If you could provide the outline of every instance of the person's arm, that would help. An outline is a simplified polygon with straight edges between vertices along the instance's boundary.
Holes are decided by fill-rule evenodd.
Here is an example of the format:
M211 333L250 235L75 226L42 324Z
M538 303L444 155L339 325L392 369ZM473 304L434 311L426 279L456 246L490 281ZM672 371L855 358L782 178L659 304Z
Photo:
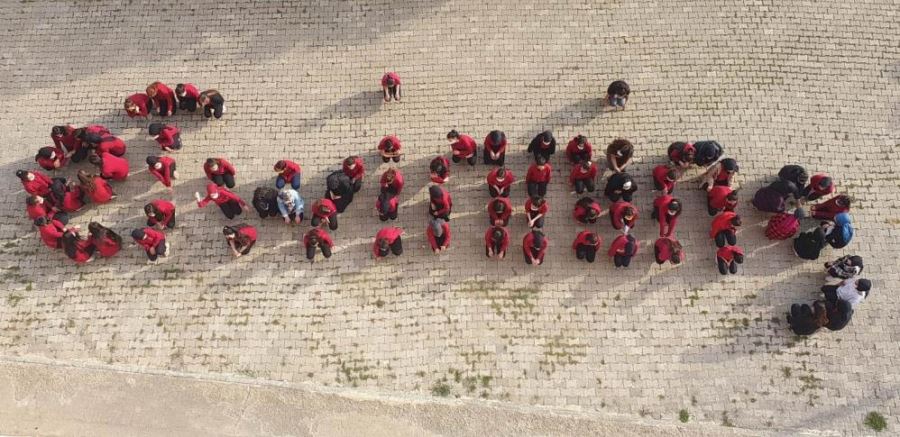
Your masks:
M607 153L607 161L610 167L612 168L614 172L618 173L622 172L622 170L618 165L617 158L616 160L616 155Z
M382 85L383 91L383 100L386 102L388 102L388 88L386 85Z
M198 207L201 208L205 207L211 200L209 197L201 197L201 196L199 192L195 192L195 198L197 201Z
M230 247L235 257L240 257L241 255L240 251L238 251L236 247L235 240L227 240Z
M283 200L279 197L276 201L277 206L281 216L282 216L283 220L287 223L289 222L289 216L288 218L289 213Z

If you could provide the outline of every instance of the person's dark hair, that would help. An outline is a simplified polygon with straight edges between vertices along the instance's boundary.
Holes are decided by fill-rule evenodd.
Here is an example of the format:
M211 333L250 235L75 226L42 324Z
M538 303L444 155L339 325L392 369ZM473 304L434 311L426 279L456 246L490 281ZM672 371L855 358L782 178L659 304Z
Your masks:
M54 136L61 136L65 135L67 127L68 126L60 125L58 126L53 126L51 130L51 135Z
M677 199L672 199L668 204L666 209L670 212L675 212L675 216L680 215L680 214L682 210L682 206L681 202Z
M146 163L149 165L147 166L152 166L159 162L159 158L156 156L154 156L150 155L152 156L147 156L146 161Z
M158 210L152 203L149 203L144 206L144 211L146 215L151 215L155 217L159 215L159 211Z
M389 151L393 151L395 146L394 141L390 138L386 138L384 141L384 146L385 150Z
M88 230L95 240L101 240L106 237L108 237L113 240L116 244L121 245L122 241L121 236L115 232L97 222L90 222L88 226Z
M840 206L846 207L850 207L851 203L851 199L849 196L845 195L840 195L836 196L836 203Z
M541 138L544 143L550 143L553 139L553 135L551 131L549 130L547 130L543 132L542 131Z
M597 235L593 233L589 233L586 237L586 241L591 245L596 245L597 241Z
M165 125L162 123L151 123L148 127L148 131L149 135L159 135L163 129Z
M503 213L506 209L506 203L498 199L494 199L492 202L492 210L496 213Z
M431 162L430 166L430 170L435 173L440 174L444 173L446 169L443 163L439 158L436 158Z
M670 249L671 256L670 257L670 261L674 264L680 264L682 255L682 251L683 249L681 244L678 240L667 239Z
M138 228L133 230L132 229L131 235L134 240L140 240L144 238L145 237L145 233L143 229Z
M576 140L577 144L581 145L585 145L587 141L587 139L584 135L580 134L576 136Z
M447 139L458 139L460 134L459 133L457 130L454 129L447 133Z
M378 245L381 251L387 251L389 244L386 238L382 238L378 240Z
M23 181L27 179L27 176L29 172L26 170L21 170L21 169L16 171L16 176Z
M48 159L52 157L51 156L55 151L56 150L52 147L43 147L41 148L40 148L37 154L39 158L40 157Z
M617 152L621 152L622 156L626 158L631 156L633 152L633 146L631 142L626 139L619 138L611 142L610 147Z
M96 186L94 182L94 175L89 174L83 170L78 170L77 175L78 180L82 187L84 187L86 191L90 192L94 192L96 190Z
M497 170L496 174L497 178L505 178L507 171L504 167L499 167Z
M384 172L384 177L391 181L395 180L397 172L395 168L390 168Z
M532 204L533 206L537 206L539 207L545 204L545 199L541 196L535 196L531 198Z
M205 165L208 167L210 167L214 165L219 165L218 159L214 158L209 158L205 161Z
M580 165L581 169L585 171L590 171L591 167L592 169L593 164L591 161L587 160L585 161L583 161Z
M850 265L859 267L860 268L860 272L862 272L863 268L863 261L862 257L855 255L849 257Z
M825 189L831 187L833 182L831 178L826 176L819 180L819 188Z
M390 87L392 87L396 85L396 81L394 77L389 75L386 80L387 85Z
M735 172L739 171L739 168L737 163L735 159L730 158L726 158L721 161L722 168L727 171L731 172Z
M870 280L866 279L859 279L857 282L857 290L861 291L868 292L871 290L872 284Z
M677 173L675 169L671 168L670 167L666 173L666 178L669 180L676 180L677 178Z
M547 159L542 155L537 155L535 158L535 163L539 166L541 166L547 163Z
M315 228L314 228L307 233L307 240L308 244L314 246L318 244L319 242L319 236Z
M230 226L224 226L222 231L225 236L237 235L237 230L234 228Z
M730 221L733 226L741 226L742 222L741 217L736 215Z
M52 182L50 188L50 192L52 197L55 202L61 203L65 197L67 190L66 182L64 180L55 178Z
M62 242L63 248L67 256L71 258L75 258L77 254L78 249L77 245L79 238L76 232L72 230L68 230L64 232L62 238Z
M38 227L45 226L48 222L49 224L49 219L47 216L43 216L35 219L34 218L33 224Z
M344 159L343 164L347 166L353 165L355 162L356 156L348 156L348 157Z
M96 133L84 133L81 137L83 143L87 143L91 147L96 147L99 143L103 141L103 137Z
M501 144L503 141L503 132L498 130L495 130L490 132L489 137L492 144L496 146L497 145Z
M99 166L102 165L102 157L98 155L93 155L89 156L88 160L91 164Z
M623 210L623 217L633 217L635 214L635 210L634 208L630 206L626 206Z
M502 229L503 228L495 227L492 233L492 238L496 241L502 241L504 233Z
M287 166L287 162L284 160L280 160L275 163L273 167L275 171L280 171L285 170Z
M185 94L185 85L181 83L178 83L175 88L175 92L180 96Z
M26 204L30 206L33 206L37 204L38 203L37 200L38 197L35 195L31 195L26 198Z

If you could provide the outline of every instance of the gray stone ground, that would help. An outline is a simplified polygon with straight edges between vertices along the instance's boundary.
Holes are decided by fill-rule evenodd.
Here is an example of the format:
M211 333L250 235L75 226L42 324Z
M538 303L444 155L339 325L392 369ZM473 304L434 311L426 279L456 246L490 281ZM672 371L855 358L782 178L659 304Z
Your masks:
M865 434L864 415L878 410L896 430L900 388L895 259L900 223L896 151L900 145L900 29L896 2L581 1L503 2L405 1L244 3L228 1L153 4L110 2L0 3L0 145L0 240L0 354L43 357L79 365L97 363L426 394L471 397L674 420L684 408L694 421L783 430L813 429ZM820 263L796 260L787 242L771 243L761 233L765 217L742 204L746 225L738 237L750 255L738 276L722 278L715 272L704 197L692 180L677 189L687 209L677 231L689 254L685 265L658 267L652 262L649 175L671 141L716 138L741 165L740 184L746 200L786 162L833 174L841 190L855 197L856 238L847 249L830 251L822 259L858 252L876 288L845 331L795 339L782 320L789 303L812 300L821 281ZM547 228L551 246L546 265L529 269L519 255L524 218L513 216L511 258L499 264L483 259L487 168L454 169L453 249L437 257L424 246L427 162L448 149L443 135L453 127L481 139L490 129L505 129L513 147L507 164L522 178L526 168L525 144L535 133L550 127L561 141L583 132L600 148L619 135L636 143L642 253L627 271L615 271L605 259L593 265L576 263L569 244L579 229L569 216L574 199L563 186L569 167L556 155ZM116 258L78 267L42 247L24 216L24 195L13 171L27 166L55 123L103 123L127 141L134 171L114 203L85 210L73 223L98 220L123 232L140 224L142 204L167 195L142 168L143 157L159 150L144 134L146 122L125 118L120 101L157 79L172 84L187 81L223 91L229 111L220 122L180 113L173 120L182 130L186 149L176 154L181 176L174 197L179 209L179 228L170 234L174 255L152 267L133 246ZM271 164L285 156L304 166L303 196L309 204L323 192L324 178L348 154L364 154L369 170L366 185L342 219L332 260L305 264L296 240L306 229L245 217L262 231L252 255L232 261L219 237L224 218L212 207L198 211L191 196L204 185L201 161L209 156L227 156L238 168L238 193L248 199L256 186L272 183ZM408 234L404 258L375 263L369 254L371 239L380 224L372 213L377 176L389 166L375 163L375 143L388 132L401 136L408 154L399 166L407 177L399 223ZM608 81L625 77L635 90L627 112L602 113L598 100ZM402 74L406 97L401 104L380 104L378 78L391 69ZM525 187L517 183L512 198L521 211ZM596 227L608 242L614 235L606 220Z

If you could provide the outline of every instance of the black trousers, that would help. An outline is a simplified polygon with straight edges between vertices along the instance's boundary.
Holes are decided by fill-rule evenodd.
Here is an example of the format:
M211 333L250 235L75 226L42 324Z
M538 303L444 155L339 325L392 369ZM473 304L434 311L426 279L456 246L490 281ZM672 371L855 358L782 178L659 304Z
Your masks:
M175 115L177 111L177 107L173 106L172 108L169 108L169 103L167 99L161 99L161 102L159 106L159 115L162 116L166 116L168 111L171 109L173 117Z
M445 243L447 236L446 232L440 236L435 236L435 240L436 246L436 247L431 248L433 249L442 247Z
M527 185L527 192L530 197L541 196L545 196L547 192L547 187L548 183L544 182L528 182Z
M629 192L625 193L613 193L607 194L608 199L612 202L616 202L620 200L625 200L623 201L631 202L633 198L633 192Z
M325 258L330 258L332 253L330 248L332 247L321 244L316 245L312 245L306 246L306 258L309 260L313 260L316 253L317 247L321 249L322 253Z
M146 253L150 261L156 261L159 256L166 256L169 254L165 252L165 246L166 242L164 238L155 248L155 253L151 254L148 250Z
M346 209L353 201L353 194L352 189L349 193L342 196L338 199L333 199L338 213L343 213Z
M613 258L615 267L628 267L630 264L632 257L633 256L629 256L616 254Z
M398 215L398 210L396 209L392 211L389 211L387 214L379 213L379 217L380 221L395 220L397 219Z
M232 189L235 185L235 180L234 175L228 174L222 174L220 175L213 175L211 181L215 183L218 186L225 186Z
M501 191L497 191L492 185L489 185L489 191L490 195L492 198L499 197L504 197L508 198L510 194L510 186L508 186L504 187Z
M294 212L292 212L288 214L288 216L289 220L293 221L294 219L298 217L298 214ZM304 218L304 213L300 212L302 213L299 213L299 218L301 222Z
M574 187L577 193L580 194L584 193L584 191L594 192L596 188L594 180L587 179L589 180L575 180Z
M717 259L718 269L721 274L725 275L729 273L733 274L737 273L737 264L733 259L731 262L727 263L720 258Z
M53 215L53 219L59 221L65 225L67 225L69 221L69 217L68 213L61 211L59 211Z
M242 213L242 209L239 203L235 201L231 201L218 205L223 213L228 219L232 219Z
M576 257L580 260L585 260L590 263L592 263L595 261L597 249L595 246L587 246L581 245L576 248Z
M265 218L279 216L280 212L275 205L273 205L267 210L261 210L257 207L256 206L257 211L259 214L260 218Z
M401 237L398 237L393 243L389 245L389 250L384 251L380 251L379 255L383 257L386 256L390 253L392 253L396 256L402 255L403 251L402 242Z
M543 228L545 216L542 216L534 222L533 228ZM528 220L532 220L532 215L526 212L526 216Z
M185 96L179 100L179 109L188 111L192 113L196 111L198 104L197 99L192 97Z
M243 255L245 255L249 253L252 248L255 244L255 241L244 247L236 247L236 250Z
M87 147L83 146L77 150L70 158L72 162L76 162L77 163L83 161L88 155L89 151Z
M388 157L382 156L381 158L384 163L390 162L392 160L396 163L400 162L400 156Z
M491 158L489 149L486 146L483 151L483 163L486 165L492 165L503 166L505 162L505 152L501 154L499 158L495 160Z
M204 106L204 117L209 118L214 115L216 119L220 119L223 114L224 104L220 104L216 105L208 105Z
M328 225L330 230L338 230L338 214L334 214L328 217L329 223ZM311 225L314 227L318 227L322 220L319 216L314 216L311 220Z
M469 165L473 166L476 164L477 160L477 155L478 154L474 153L469 157L465 159ZM462 161L464 158L454 155L450 158L454 163L458 163Z
M354 193L360 191L362 184L362 178L359 178L352 181L352 188Z
M167 224L164 226L169 229L174 229L175 225L175 214L173 211L173 214L171 218ZM147 222L147 226L152 226L154 225L154 221L148 218Z
M716 209L711 206L708 206L708 213L710 216L714 216L719 213L720 210Z
M821 287L821 291L823 292L825 297L827 301L833 304L838 301L837 291L838 287L837 285L826 285Z
M731 246L736 245L736 236L734 231L728 230L719 232L715 237L715 240L717 247L724 247L726 244Z

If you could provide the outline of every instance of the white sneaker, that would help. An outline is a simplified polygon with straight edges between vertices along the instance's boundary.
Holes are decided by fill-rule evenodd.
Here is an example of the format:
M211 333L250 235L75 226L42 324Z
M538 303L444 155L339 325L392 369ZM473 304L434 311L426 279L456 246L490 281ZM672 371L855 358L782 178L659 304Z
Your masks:
M165 250L163 254L160 256L167 257L170 252L170 245L167 239L164 246Z

